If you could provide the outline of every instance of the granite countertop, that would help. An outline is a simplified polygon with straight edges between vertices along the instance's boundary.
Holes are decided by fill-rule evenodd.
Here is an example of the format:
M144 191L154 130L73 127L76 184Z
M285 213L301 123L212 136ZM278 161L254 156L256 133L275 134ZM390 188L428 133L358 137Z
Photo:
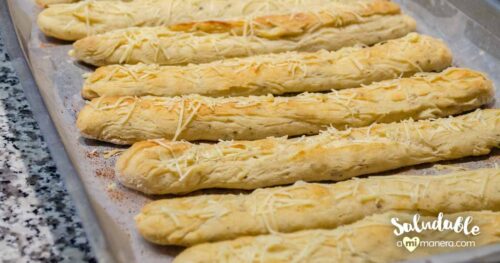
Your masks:
M0 217L0 262L95 262L95 259L71 199L67 192L61 176L58 172L38 127L17 76L5 51L3 38L0 31Z

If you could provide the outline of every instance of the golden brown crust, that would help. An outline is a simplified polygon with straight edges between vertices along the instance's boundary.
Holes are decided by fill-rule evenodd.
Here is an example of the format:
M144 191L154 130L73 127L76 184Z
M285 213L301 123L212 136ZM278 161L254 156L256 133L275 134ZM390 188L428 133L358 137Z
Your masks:
M271 39L275 39L300 35L322 27L341 27L360 22L365 17L377 15L392 15L400 13L400 9L397 4L383 0L375 0L365 5L337 6L335 10L330 11L308 12L280 15L274 15L257 17L249 21L245 20L210 21L192 22L182 23L169 26L169 29L173 31L216 33L230 33L238 35L252 34L256 36Z
M384 81L360 88L322 94L304 94L292 97L274 97L270 96L248 97L216 98L189 96L172 98L156 97L103 97L93 100L82 109L78 116L77 126L85 137L121 144L128 144L143 140L163 138L177 140L183 139L188 141L229 139L246 140L260 139L272 136L293 136L307 134L316 134L330 125L338 129L367 126L377 121L387 123L411 118L416 119L435 118L456 114L474 109L490 101L494 95L491 82L481 73L465 69L450 68L441 73L423 73L413 77Z
M268 234L277 232L286 233L310 229L330 229L357 221L367 216L393 210L404 211L416 211L429 215L435 215L440 212L453 213L462 211L495 210L500 209L500 169L482 169L434 176L401 175L372 177L365 179L355 179L333 184L312 184L300 182L292 186L259 189L247 195L202 195L190 197L165 199L152 202L146 205L135 219L137 228L143 237L152 242L167 245L181 245L188 246L201 243L232 239L242 236L251 236Z
M261 54L279 53L289 51L300 51L311 52L323 49L330 50L337 50L343 47L359 44L370 45L387 40L401 37L415 30L415 21L407 16L398 14L383 16L371 16L364 19L359 23L342 27L321 27L309 32L292 37L273 39L269 39L251 35L243 36L233 35L229 33L177 32L164 27L153 27L143 28L133 27L84 38L75 42L70 54L77 59L96 66L119 64L155 63L165 65L183 65L191 63L205 63L226 58L245 57Z
M186 66L165 66L140 64L136 65L112 65L99 68L87 77L82 90L82 96L87 99L91 99L102 96L177 96L191 94L197 94L216 97L221 96L237 96L279 94L294 92L313 92L337 89L353 88L379 81L401 77L408 77L417 72L441 71L451 65L452 59L451 53L443 42L428 36L411 33L404 37L366 48L356 47L344 48L336 52L320 51L314 53L292 52L223 60L205 64L194 64Z
M242 237L235 240L197 245L183 251L173 262L232 262L273 262L280 263L299 262L306 257L308 262L375 262L379 263L392 262L397 262L409 259L415 259L437 254L463 249L464 242L473 243L477 247L500 242L500 236L498 230L500 226L500 212L480 211L478 212L464 212L444 215L445 219L455 222L458 217L472 217L472 224L480 227L481 235L465 235L461 232L428 230L420 233L413 232L399 237L394 234L395 227L389 222L393 218L397 218L403 222L412 222L414 213L392 212L371 216L352 224L330 230L312 230L280 235L267 235L255 237ZM406 248L397 246L397 241L401 241L405 238L419 237L420 241L454 243L444 246L418 246L413 252L409 252ZM420 221L431 222L437 219L435 216L422 216Z
M236 1L224 0L141 0L128 2L114 1L83 1L76 3L51 6L39 14L37 21L40 28L46 35L65 40L77 40L92 35L130 27L165 26L178 23L192 21L202 21L212 19L223 19L236 17L278 14L283 14L321 7L327 4L338 3L352 4L353 0L310 0L306 1L288 0L240 0ZM42 1L55 1L75 2L79 0L38 0ZM369 3L374 0L357 0L354 2Z
M327 130L319 135L294 139L274 138L252 141L227 141L214 144L193 144L186 142L173 142L162 140L136 143L120 156L116 164L116 171L121 182L128 187L150 194L185 193L201 189L214 188L254 189L262 187L294 183L299 180L310 181L339 181L356 176L384 171L411 165L489 154L491 149L500 145L500 109L487 109L452 118L384 124L377 124L363 128L354 128L344 131Z

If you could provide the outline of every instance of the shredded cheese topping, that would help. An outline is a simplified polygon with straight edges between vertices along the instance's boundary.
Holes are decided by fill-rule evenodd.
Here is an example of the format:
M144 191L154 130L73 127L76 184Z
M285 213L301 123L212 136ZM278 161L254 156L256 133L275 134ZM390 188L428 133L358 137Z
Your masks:
M234 93L233 88L237 87L238 92L244 95L251 93L264 94L271 93L280 94L284 92L295 92L299 90L341 88L353 87L377 80L382 77L389 78L411 74L420 70L412 65L419 60L430 61L422 65L424 71L433 71L445 65L446 61L434 57L443 57L442 53L447 53L446 47L439 41L426 36L417 35L419 41L413 41L413 33L405 37L367 48L355 47L344 48L336 52L320 51L312 53L287 52L280 54L259 55L254 57L230 59L204 64L195 64L184 66L161 66L153 64L117 65L101 67L87 78L84 89L94 92L100 97L111 91L123 94L145 95L149 94L171 96L193 93L212 96L217 96ZM237 81L233 79L234 74L241 76ZM137 93L136 86L141 86L141 93ZM120 90L113 89L115 83L119 86ZM352 70L346 70L346 67L354 67ZM434 80L429 78L429 84ZM351 61L356 61L354 66Z
M499 117L495 110L491 110L481 113L482 122L477 119L477 114L473 113L454 118L452 117L434 120L416 121L408 120L400 123L384 124L376 124L370 127L342 130L330 129L323 131L320 135L290 139L285 137L277 138L269 138L264 140L240 142L236 141L222 141L216 144L195 144L183 143L189 146L174 156L168 157L160 162L162 166L166 167L173 172L177 170L174 165L178 163L186 170L204 164L211 163L215 166L228 162L252 160L257 156L262 160L269 158L275 159L277 158L285 160L292 159L302 152L310 149L354 147L356 145L377 145L396 146L402 149L410 149L416 153L438 160L449 154L447 146L442 144L442 139L457 136L461 137L465 133L480 130L493 130ZM159 146L168 148L170 143L158 139ZM412 193L398 193L393 194L412 196L415 201L419 198ZM343 172L349 171L352 167L342 167ZM337 193L337 198L343 198L345 194Z

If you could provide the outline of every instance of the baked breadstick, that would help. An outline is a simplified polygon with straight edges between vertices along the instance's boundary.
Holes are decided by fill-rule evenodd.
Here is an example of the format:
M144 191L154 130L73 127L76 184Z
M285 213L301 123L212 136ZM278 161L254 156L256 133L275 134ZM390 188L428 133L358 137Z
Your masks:
M173 31L167 27L133 28L124 29L84 38L75 42L69 54L76 58L89 64L100 66L112 64L119 64L154 63L166 65L181 65L191 63L205 63L226 58L241 57L290 51L300 51L337 50L343 47L359 44L371 45L382 41L401 37L415 30L415 21L410 17L399 14L392 15L374 15L366 17L354 16L357 20L340 27L335 24L322 24L318 26L312 26L307 30L297 35L282 37L264 37L253 34L239 35L226 32L218 33ZM345 14L353 15L357 11L346 11L340 12L334 9L330 15L335 19L339 19ZM266 30L273 33L275 28L271 28ZM379 0L384 3L392 3L387 1ZM275 29L281 32L281 27ZM292 15L286 17L298 17ZM369 6L358 4L363 7Z
M235 1L231 0L141 0L128 2L110 1L86 1L63 5L51 6L39 14L37 22L41 30L47 35L65 40L77 40L92 35L129 27L162 26L184 22L261 15L289 13L322 6L334 2L370 2L357 0L310 0L306 1L288 0L239 0ZM37 0L42 3L67 2L78 2L78 0Z
M260 139L272 136L292 136L308 134L316 134L330 125L338 129L367 126L375 122L387 123L410 118L417 119L433 118L451 115L474 109L490 101L493 97L493 89L490 81L480 73L465 69L450 68L441 73L423 73L413 77L379 82L360 88L322 94L303 94L292 97L274 97L270 96L217 98L190 96L170 98L160 97L101 97L92 101L82 109L78 116L77 126L85 137L120 144L128 144L147 139L165 138L174 140L181 139L193 141L197 140L242 139L247 140Z
M355 128L345 131L338 131L331 129L315 136L292 139L280 138L270 138L254 141L225 141L214 144L193 144L186 142L172 142L165 140L155 140L136 143L119 157L116 168L119 179L126 186L148 194L185 193L201 189L216 188L252 189L269 186L288 184L301 180L307 181L344 180L351 177L384 171L417 164L488 154L492 148L500 146L500 109L481 110L454 118L417 121L405 121L400 123L378 124L362 128Z
M477 247L500 242L500 212L484 211L477 212L466 212L443 215L444 220L448 220L454 223L465 218L470 217L472 221L468 228L469 232L474 225L480 228L480 234L476 235L471 234L465 235L462 231L458 233L452 230L425 230L421 233L413 232L400 236L393 234L396 228L391 222L391 218L396 218L405 223L412 224L415 213L397 212L390 212L371 216L352 224L330 230L311 230L279 235L266 235L254 237L243 237L229 241L202 244L186 249L173 262L189 262L193 263L202 262L278 262L282 263L291 262L375 262L379 263L394 262L425 257L431 255L460 250L465 242L473 243ZM397 243L403 241L405 237L413 239L417 236L420 245L412 253L403 246L398 247ZM441 242L454 243L446 246L439 245L435 246L428 245L423 247L422 242ZM439 219L434 216L420 216L420 222L432 222Z
M222 21L198 21L174 24L167 27L173 31L183 32L212 33L230 33L234 35L244 36L249 35L269 39L274 39L298 36L308 32L312 32L317 29L323 27L344 27L353 24L361 23L364 18L375 16L383 16L400 14L400 9L398 5L389 1L383 0L374 0L362 3L336 4L329 4L324 6L323 9L299 11L295 13L269 15L252 18L234 18Z
M419 71L429 72L442 70L451 65L452 59L451 53L443 42L428 36L411 33L404 37L366 48L356 47L344 48L336 52L320 51L313 53L290 52L231 59L213 62L208 64L193 64L186 66L161 66L153 64L125 65L112 65L99 68L87 78L82 90L82 96L87 99L103 96L177 96L191 94L198 94L208 96L237 96L275 94L295 92L314 92L327 90L352 88L378 81L400 77L408 77Z
M135 218L138 231L149 241L160 244L171 245L192 245L200 243L232 239L242 236L259 235L280 232L284 233L310 229L328 229L351 223L370 215L392 210L419 211L430 214L449 213L472 210L500 210L500 169L482 169L436 176L412 176L408 175L382 176L351 180L332 184L314 184L298 182L292 186L260 189L248 195L207 195L159 200L147 204Z

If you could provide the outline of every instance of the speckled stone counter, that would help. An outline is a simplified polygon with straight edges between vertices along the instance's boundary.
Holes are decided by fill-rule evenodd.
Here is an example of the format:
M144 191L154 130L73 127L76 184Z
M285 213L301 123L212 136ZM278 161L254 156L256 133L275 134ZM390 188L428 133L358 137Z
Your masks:
M0 31L0 219L0 262L95 262L95 260L75 209L52 159L43 138L40 133L17 77L9 61L9 57L4 48L2 36Z

